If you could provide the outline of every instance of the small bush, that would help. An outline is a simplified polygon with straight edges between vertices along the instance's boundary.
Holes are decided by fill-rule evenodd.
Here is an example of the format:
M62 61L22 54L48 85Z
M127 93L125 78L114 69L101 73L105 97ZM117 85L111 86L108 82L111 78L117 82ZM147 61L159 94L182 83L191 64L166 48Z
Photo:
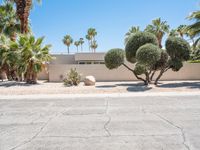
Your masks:
M190 56L190 46L188 42L181 38L177 37L169 37L166 42L166 48L167 52L172 59L178 58L179 59L183 61L185 61L189 60Z
M106 54L104 58L106 67L109 69L115 69L122 65L123 62L124 64L124 51L121 49L113 49L109 50Z
M146 71L146 67L142 64L138 63L135 65L134 72L136 75L141 75L145 73Z
M63 80L65 85L70 86L76 85L75 86L79 85L81 79L81 75L76 71L76 68L72 69L71 68L68 74L67 72L67 77Z
M144 45L148 43L155 44L153 45L158 45L158 42L156 36L154 34L146 32L139 32L135 34L131 37L130 38L127 43L125 49L126 53L126 57L129 62L134 63L136 62L136 53L139 48Z
M142 46L138 49L138 50L136 54L137 61L140 63L150 67L156 64L157 61L160 60L161 56L161 50L158 46L151 44L146 44Z

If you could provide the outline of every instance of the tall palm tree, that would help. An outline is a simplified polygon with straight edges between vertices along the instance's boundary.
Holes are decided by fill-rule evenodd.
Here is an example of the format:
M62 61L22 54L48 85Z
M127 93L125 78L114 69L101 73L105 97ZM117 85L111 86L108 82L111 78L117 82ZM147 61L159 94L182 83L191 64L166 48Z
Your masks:
M83 48L84 40L85 39L81 38L80 37L79 42L81 46L81 51L83 51Z
M15 41L16 39L17 33L20 33L20 22L16 15L16 10L14 8L14 3L5 1L5 3L4 4L0 6L0 33L2 33L9 37L12 41Z
M68 55L69 53L69 48L70 46L73 42L73 40L71 36L70 35L66 35L65 37L64 35L63 43L67 46L68 50Z
M97 40L94 40L91 45L91 47L94 53L95 53L98 46L97 42L95 41Z
M74 44L77 48L77 52L78 52L78 48L80 44L80 42L79 41L75 41Z
M29 19L30 11L32 7L33 3L33 0L6 0L9 1L15 2L16 6L16 12L18 17L20 21L20 26L21 32L22 34L30 32L29 31ZM40 3L42 1L40 0L35 0Z
M148 25L145 30L146 32L150 32L156 35L157 38L159 43L159 47L162 48L162 40L164 35L169 32L169 26L166 21L162 21L161 18L156 18L158 19L152 20L152 24Z
M132 26L129 30L125 35L125 44L126 44L131 36L138 32L140 32L140 27L138 26Z
M88 34L84 37L88 40L89 50L90 52L91 42L92 36L91 38Z
M90 40L90 47L92 47L92 44L96 45L93 43L96 43L95 36L96 38L97 32L95 28L89 28L87 32L87 33L86 37L87 35ZM95 49L91 49L93 50ZM94 52L95 51L93 51L93 52Z

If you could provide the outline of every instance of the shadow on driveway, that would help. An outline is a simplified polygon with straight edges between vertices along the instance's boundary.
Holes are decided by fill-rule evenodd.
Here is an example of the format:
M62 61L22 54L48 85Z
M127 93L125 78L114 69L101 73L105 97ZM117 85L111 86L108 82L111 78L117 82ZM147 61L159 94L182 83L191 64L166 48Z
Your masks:
M200 89L200 82L181 82L177 83L167 83L159 85L156 87L165 88L179 88L184 87L192 89Z

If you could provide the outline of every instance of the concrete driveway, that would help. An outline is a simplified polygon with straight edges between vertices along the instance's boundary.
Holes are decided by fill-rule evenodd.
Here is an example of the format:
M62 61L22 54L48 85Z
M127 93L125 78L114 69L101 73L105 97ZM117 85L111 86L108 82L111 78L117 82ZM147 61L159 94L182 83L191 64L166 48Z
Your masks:
M134 95L108 96L104 95L96 96L80 96L76 97L70 96L44 96L8 97L0 97L0 150L200 150L200 94L172 94L167 93L157 96L157 94L145 95L146 94Z

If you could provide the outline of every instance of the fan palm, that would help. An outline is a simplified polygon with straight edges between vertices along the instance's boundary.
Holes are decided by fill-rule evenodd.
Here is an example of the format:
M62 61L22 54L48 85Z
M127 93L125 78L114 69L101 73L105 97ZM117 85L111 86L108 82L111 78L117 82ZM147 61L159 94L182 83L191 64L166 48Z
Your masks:
M20 73L25 73L25 78L26 82L30 84L34 84L37 83L37 74L42 71L43 68L47 66L46 65L45 63L51 60L52 58L49 52L50 47L52 46L48 45L45 45L43 48L42 44L44 39L44 37L36 39L34 36L23 35L25 36L20 36L18 43L18 45L20 52L20 62L21 62L18 67Z
M140 27L138 26L132 26L129 30L125 35L125 44L126 44L131 36L138 32L140 32Z
M93 41L91 45L91 49L92 48L94 53L95 53L98 46L97 42L95 41Z
M33 3L33 0L6 0L9 1L15 2L16 6L16 12L18 17L20 21L20 29L22 34L30 32L29 31L29 23L27 22L29 22L28 18L29 20L30 11L32 7ZM40 3L42 1L40 0L35 0Z
M16 9L15 11L14 6L12 2L5 2L5 4L0 6L0 33L2 33L6 35L7 36L9 36L12 41L15 41L16 39L16 34L19 33L20 33L20 24L19 20L16 15Z
M88 40L89 50L90 51L91 42L92 36L91 38L88 34L84 37Z
M69 48L70 46L73 42L73 40L71 36L70 35L66 35L65 37L64 35L63 43L67 46L68 50L68 55L69 53Z
M150 32L156 35L157 38L159 43L159 47L162 48L162 40L164 35L169 32L169 26L166 21L162 21L161 18L156 18L158 19L152 20L152 24L148 25L145 30L146 32Z
M92 47L92 44L95 45L96 42L95 37L96 37L97 33L96 29L95 28L90 28L88 29L87 34L86 36L88 36L88 39L90 39L90 47ZM94 50L93 47L92 50ZM94 51L93 51L94 52Z
M85 39L81 38L80 37L79 42L81 46L81 51L83 51L83 48L84 40Z
M78 52L78 48L80 44L80 42L79 41L75 41L74 44L77 48L77 52Z

